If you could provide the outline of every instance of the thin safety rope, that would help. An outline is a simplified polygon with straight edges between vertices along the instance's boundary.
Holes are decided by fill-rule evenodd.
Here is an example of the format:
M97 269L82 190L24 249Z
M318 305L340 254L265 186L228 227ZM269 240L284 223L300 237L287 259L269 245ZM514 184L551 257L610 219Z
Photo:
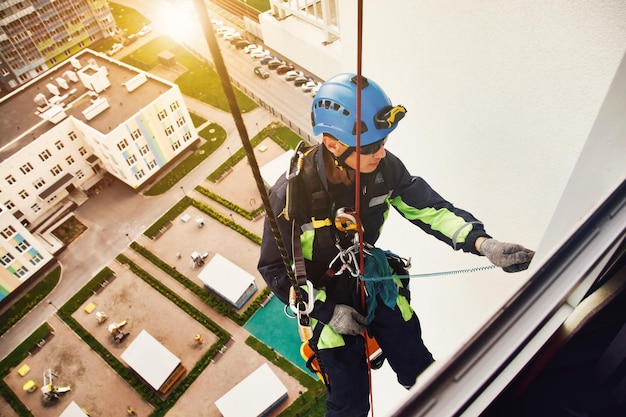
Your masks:
M484 271L496 268L498 267L494 265L486 265L488 266L483 266L471 268L455 270L426 273L414 274L402 275L398 275L379 277L365 277L361 274L360 279L363 281L380 281L391 280L396 278L403 279L410 279L432 277L437 277L441 276L454 275Z
M296 301L298 306L303 304L302 291L298 284L292 268L288 254L273 211L270 203L269 198L246 128L231 84L229 75L223 60L217 41L215 33L212 29L212 26L204 0L195 0L195 7L200 18L201 23L208 46L212 56L216 71L218 75L241 140L242 144L251 167L257 188L261 196L268 220L289 280L295 291Z
M363 0L359 0L357 7L357 62L356 85L356 138L355 191L355 208L357 224L357 232L359 248L359 266L360 274L363 275L364 271L363 229L360 215L361 211L361 173L360 169L361 143L361 121L362 105L361 101L362 97L362 57L363 9ZM372 373L368 343L366 341L365 346L365 353L367 361L368 376L370 389L369 393L372 417L374 417L374 409L372 383ZM365 289L365 284L361 280L359 286L362 312L366 312ZM367 338L366 333L363 337Z

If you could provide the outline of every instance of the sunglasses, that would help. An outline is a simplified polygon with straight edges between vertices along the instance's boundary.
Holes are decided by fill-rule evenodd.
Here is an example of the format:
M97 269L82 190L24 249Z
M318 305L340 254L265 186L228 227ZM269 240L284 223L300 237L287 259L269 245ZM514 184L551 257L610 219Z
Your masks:
M380 150L385 144L387 140L387 137L384 138L376 142L366 145L360 147L360 154L363 155L370 155L374 154ZM352 149L352 151L356 151L356 147L348 147Z

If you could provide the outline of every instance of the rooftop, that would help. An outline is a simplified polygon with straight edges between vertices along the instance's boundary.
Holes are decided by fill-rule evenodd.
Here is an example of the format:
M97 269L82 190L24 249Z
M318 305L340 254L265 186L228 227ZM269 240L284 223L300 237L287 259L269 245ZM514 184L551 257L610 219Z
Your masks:
M74 117L100 132L107 133L131 117L170 88L170 84L127 65L90 50L84 50L73 58L48 71L33 81L17 89L9 95L0 100L0 160L4 160L34 140L54 126L54 122L43 119L40 115L42 95L47 99L48 103L62 105L66 115ZM111 85L98 94L98 98L106 98L110 108L88 120L82 112L93 104L94 94L75 76L80 70L88 76L93 76L98 67L105 67Z

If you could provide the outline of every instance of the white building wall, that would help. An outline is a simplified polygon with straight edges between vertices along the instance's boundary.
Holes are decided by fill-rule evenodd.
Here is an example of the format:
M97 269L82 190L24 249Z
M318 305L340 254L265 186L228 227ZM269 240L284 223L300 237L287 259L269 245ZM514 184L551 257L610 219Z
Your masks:
M131 118L113 129L105 135L93 129L89 129L86 139L109 172L133 188L139 187L193 143L197 136L197 132L192 122L182 95L177 86L173 86Z
M0 196L0 202L9 207L11 212L21 211L29 222L33 223L61 201L68 194L64 186L46 200L42 199L38 196L65 174L70 173L74 177L71 182L75 187L79 188L94 175L90 165L85 159L90 153L82 138L81 122L76 123L75 119L67 118L18 151L0 164L0 182L3 186ZM9 176L15 181L11 185Z
M52 260L52 256L39 241L23 226L19 222L5 206L0 203L0 293L7 294L13 291L18 286L36 273L42 267ZM0 300L4 297L0 295Z
M467 209L485 222L488 231L498 240L518 242L536 249L557 206L617 68L626 50L626 2L611 0L602 3L579 0L561 0L518 2L464 1L367 0L364 4L363 45L363 74L381 84L395 104L404 104L409 111L389 140L386 149L400 156L413 174L421 176L456 205ZM471 274L412 280L412 304L421 318L425 341L440 362L451 355L483 325L526 280L532 271L506 275L500 269ZM485 259L451 251L448 247L417 231L408 234L407 223L392 214L377 245L413 259L413 274L487 265ZM302 65L315 61L318 67L307 68L317 75L357 70L357 0L340 1L341 65L325 58L325 47ZM382 415L407 395L386 368L376 371L374 393L378 414ZM282 40L299 46L298 31L291 31L292 38ZM281 50L268 42L270 48Z

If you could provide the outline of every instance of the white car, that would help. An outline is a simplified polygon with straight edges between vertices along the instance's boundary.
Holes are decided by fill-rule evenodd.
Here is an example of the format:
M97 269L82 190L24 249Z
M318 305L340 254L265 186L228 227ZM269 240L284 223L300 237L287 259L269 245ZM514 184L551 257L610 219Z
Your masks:
M306 93L311 92L315 87L319 88L318 85L318 83L314 81L309 81L304 84L301 85L302 90Z
M258 45L256 44L250 44L243 48L244 53L248 54L257 49L258 49L262 48Z
M137 32L138 37L142 37L146 35L152 31L151 27L147 25L144 25L141 29L141 30Z
M260 48L252 51L250 54L251 57L257 59L266 56L270 55L270 51L267 50L262 48Z
M223 34L223 39L229 41L234 38L241 37L241 33L236 31L232 31L234 32L227 32Z
M223 25L221 26L217 26L215 29L215 31L218 36L222 36L224 33L234 31L234 29L228 26Z
M123 48L123 45L120 43L114 43L109 51L107 51L107 55L111 56Z
M288 81L292 81L296 78L300 76L304 76L304 74L302 71L292 70L285 73L285 79Z

